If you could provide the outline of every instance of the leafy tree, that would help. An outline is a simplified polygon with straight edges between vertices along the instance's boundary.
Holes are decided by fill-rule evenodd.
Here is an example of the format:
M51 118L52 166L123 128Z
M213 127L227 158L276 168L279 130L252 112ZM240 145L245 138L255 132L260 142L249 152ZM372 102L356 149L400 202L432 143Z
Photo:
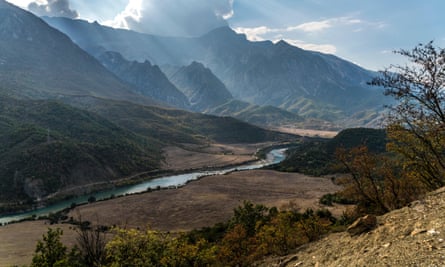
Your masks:
M254 205L254 204L248 201L244 201L243 206L240 206L234 210L234 215L231 220L229 224L229 228L233 228L237 225L242 225L246 232L247 236L254 236L257 226L265 222L269 219L268 213L269 209L263 205L258 204Z
M168 245L168 237L160 233L154 231L148 230L144 232L136 229L131 229L127 230L123 229L116 229L114 238L106 245L107 260L110 262L110 267L119 267L156 266L160 266L161 261Z
M203 239L200 239L193 243L184 235L174 239L168 242L168 248L166 252L165 252L161 261L161 266L189 266L193 267L210 266L215 266L217 261L217 247L215 244L211 244L207 241Z
M388 136L391 142L388 147L392 151L397 152L404 156L405 169L422 182L431 190L445 185L445 84L445 49L436 47L430 42L426 44L420 44L411 50L402 50L394 52L407 58L410 63L404 66L393 65L381 72L381 76L374 79L371 84L385 88L385 93L397 100L397 104L391 108L388 118Z
M257 245L256 241L253 236L249 236L245 228L242 224L237 224L229 231L225 235L220 245L220 249L218 255L219 260L223 263L224 266L249 266L256 260L250 255L254 255Z
M265 225L258 231L257 236L259 240L257 249L256 253L264 255L285 255L289 254L290 250L304 243L301 233L298 228L293 212L280 212L273 218L271 220L269 224Z
M381 214L397 208L401 208L419 196L425 189L416 178L402 168L403 161L393 155L391 157L381 154L373 154L368 151L367 147L361 146L350 150L342 149L338 149L336 153L338 159L344 165L350 175L344 178L341 182L345 187L341 194L357 203L359 213L374 213Z
M78 250L74 248L68 253L67 247L60 241L61 236L63 235L63 231L59 228L55 229L48 228L47 234L43 236L43 241L39 240L36 246L35 254L32 260L31 267L38 267L75 266L83 266L79 259L80 259Z

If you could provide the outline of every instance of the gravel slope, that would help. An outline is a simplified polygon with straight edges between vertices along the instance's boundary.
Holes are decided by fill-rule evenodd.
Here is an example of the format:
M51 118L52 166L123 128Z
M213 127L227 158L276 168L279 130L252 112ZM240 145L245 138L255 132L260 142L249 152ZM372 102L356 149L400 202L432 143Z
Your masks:
M281 259L270 260L264 265L271 266L386 266L445 266L445 187L427 195L423 200L413 202L407 207L393 211L378 218L378 227L367 233L352 237L347 233L338 233L330 235L321 240L301 247L297 253Z

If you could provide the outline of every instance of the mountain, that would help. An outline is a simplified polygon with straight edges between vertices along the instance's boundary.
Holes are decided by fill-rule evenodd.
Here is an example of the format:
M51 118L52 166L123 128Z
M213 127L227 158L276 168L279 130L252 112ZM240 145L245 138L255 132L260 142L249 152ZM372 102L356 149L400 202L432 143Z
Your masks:
M248 41L244 35L236 33L228 27L218 28L198 38L181 38L163 37L138 33L126 30L118 30L88 22L63 18L44 18L48 23L66 33L78 44L92 54L107 50L119 52L128 59L142 61L148 59L153 63L159 65L169 64L179 66L188 65L194 61L200 62L212 71L226 86L234 98L259 105L270 105L299 113L306 117L327 119L333 121L341 121L357 112L369 111L375 113L383 108L386 101L380 89L366 85L376 74L335 56L304 50L282 41L275 44L269 41L257 42Z
M128 105L126 102L107 100L91 97L69 97L60 100L72 106L95 113L109 120L119 126L128 129L137 134L142 136L149 137L162 141L163 144L176 145L184 143L189 143L206 144L210 142L231 143L255 143L267 141L279 141L293 139L295 136L271 131L246 123L231 117L221 117L210 115L189 112L181 110L160 108L151 106L135 105Z
M202 64L194 61L190 65L181 67L163 66L163 70L174 84L183 91L188 98L194 110L219 116L230 116L252 124L263 126L273 126L289 124L293 125L302 123L304 119L292 112L272 106L261 106L234 99L223 83L211 71Z
M112 186L111 182L121 178L158 169L163 158L162 149L168 145L182 146L185 142L202 145L217 142L249 143L288 139L290 136L266 130L240 121L233 118L196 114L185 111L158 107L158 103L137 91L137 87L125 82L109 71L93 57L74 44L66 35L54 29L32 14L0 0L0 213L40 205L43 200L64 197L68 194L84 193L107 186ZM131 71L144 77L153 71L156 75L160 73L159 69L148 63L130 62Z
M174 107L185 109L189 109L189 102L186 96L175 87L168 79L158 66L152 64L147 60L142 63L135 61L129 61L122 57L122 55L116 52L107 51L98 56L97 59L109 70L122 80L128 83L134 87L137 94L144 95Z
M85 96L69 96L61 97L57 100L22 100L0 95L0 213L29 207L44 198L63 197L67 194L80 194L88 192L90 185L95 185L96 190L108 185L111 181L138 173L159 169L162 158L162 148L168 145L180 145L184 143L205 144L216 142L229 143L245 143L287 140L293 136L265 130L229 117L220 117L191 113L184 111L132 104L125 102Z
M220 116L230 116L255 125L270 126L277 126L290 125L294 126L299 125L303 125L305 121L302 117L292 112L287 111L283 109L268 105L269 106L261 106L248 103L243 101L233 99L229 101L220 105L207 110L207 114L212 114Z
M30 13L1 0L0 5L0 70L1 90L15 96L37 98L54 98L60 95L89 95L106 98L123 99L139 103L155 104L155 101L134 94L127 85L122 82L99 63L90 55L77 46L66 35L47 25L44 21Z
M211 71L202 64L194 61L190 65L181 67L175 71L169 72L169 78L188 98L193 109L193 110L202 112L219 105L225 103L233 98L231 94L224 85Z

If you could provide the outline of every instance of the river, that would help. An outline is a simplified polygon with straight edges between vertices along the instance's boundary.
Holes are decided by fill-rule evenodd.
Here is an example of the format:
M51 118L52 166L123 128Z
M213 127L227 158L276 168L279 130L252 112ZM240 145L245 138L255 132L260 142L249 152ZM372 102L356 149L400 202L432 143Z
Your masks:
M144 192L150 189L165 188L177 187L185 185L186 183L206 176L221 175L236 171L250 170L257 169L270 165L278 163L285 159L285 153L286 149L274 149L267 154L266 159L240 166L208 171L199 171L176 175L167 176L153 179L133 185L120 187L78 197L56 203L43 208L41 208L26 212L12 215L8 215L0 218L0 226L14 221L18 221L33 216L39 217L60 211L71 206L73 203L78 204L82 204L87 203L89 198L93 196L97 200L107 199L113 196L119 196Z

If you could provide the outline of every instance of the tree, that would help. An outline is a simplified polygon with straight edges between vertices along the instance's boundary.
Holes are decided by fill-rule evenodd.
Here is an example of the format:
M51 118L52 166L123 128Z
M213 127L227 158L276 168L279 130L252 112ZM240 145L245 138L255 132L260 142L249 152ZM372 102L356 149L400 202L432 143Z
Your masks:
M405 171L401 166L404 162L394 155L389 156L384 154L373 154L368 151L367 147L363 146L359 146L348 150L339 148L336 152L336 157L344 166L349 174L349 176L344 178L340 181L344 187L341 193L343 196L356 202L359 213L374 213L381 214L397 208L400 208L412 201L424 191L424 187L410 173Z
M120 267L155 266L161 266L161 261L168 247L169 238L168 236L152 230L140 231L136 229L131 229L127 230L117 228L119 229L115 229L115 235L113 239L107 243L106 248L107 257L111 267L119 266Z
M106 260L106 249L105 251L106 243L106 227L96 226L92 228L84 224L83 224L81 220L79 226L76 230L78 235L77 238L77 242L79 247L79 251L86 265L92 267L99 266L103 266Z
M259 225L257 224L262 224L266 222L271 217L267 215L269 214L269 209L263 205L259 204L254 205L254 204L248 201L244 201L242 206L237 207L239 208L234 209L234 215L229 223L229 228L233 228L238 224L243 226L246 232L247 236L252 236L255 234L256 230Z
M420 44L411 50L402 50L394 52L407 58L410 63L404 66L393 65L381 72L381 76L374 79L371 84L383 87L386 95L392 96L398 102L392 107L388 116L388 136L391 142L388 146L390 150L404 155L405 169L422 182L431 190L445 185L445 63L445 49L435 47L432 42L425 44Z
M83 266L79 260L79 255L78 251L75 247L67 254L67 248L60 240L61 236L63 235L63 231L59 228L55 229L48 228L48 231L46 235L43 235L43 241L39 240L37 244L34 257L33 257L31 266L36 267L77 266Z

